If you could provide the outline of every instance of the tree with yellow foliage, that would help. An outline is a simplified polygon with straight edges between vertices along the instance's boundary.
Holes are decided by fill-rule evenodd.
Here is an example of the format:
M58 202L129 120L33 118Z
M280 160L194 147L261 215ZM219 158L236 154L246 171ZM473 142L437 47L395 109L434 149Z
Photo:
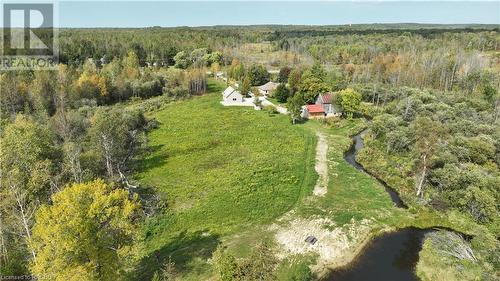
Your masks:
M90 60L85 63L83 67L83 71L79 78L75 82L76 86L76 90L79 98L85 98L89 99L96 98L100 98L104 97L108 95L108 91L105 77L101 75L97 70L94 63Z
M140 75L139 68L140 66L138 56L132 51L127 52L127 56L123 58L122 63L123 68L123 72L122 74L124 75L125 79L131 80L138 79Z
M30 244L36 255L36 260L30 265L32 274L49 278L57 281L82 280L121 280L134 256L133 244L137 237L136 232L138 219L141 215L141 209L137 196L130 197L128 191L121 189L117 189L101 180L97 180L88 183L71 185L52 197L52 204L43 206L36 212L36 222L33 228L32 240Z

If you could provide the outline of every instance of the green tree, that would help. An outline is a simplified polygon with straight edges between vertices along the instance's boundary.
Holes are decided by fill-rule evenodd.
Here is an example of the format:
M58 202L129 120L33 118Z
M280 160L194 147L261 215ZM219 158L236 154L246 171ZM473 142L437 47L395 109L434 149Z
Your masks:
M296 93L296 94L288 99L287 105L287 109L290 115L293 124L294 124L298 121L301 120L302 107L305 103L304 98L300 93Z
M77 98L91 99L95 99L101 101L108 95L108 91L106 82L106 78L97 71L94 64L89 59L84 66L84 70L79 77L75 82L76 86L75 91Z
M144 129L146 124L146 120L142 112L115 107L111 108L99 108L96 112L92 119L92 124L89 130L91 144L97 151L106 170L108 177L113 178L118 174L122 181L128 184L125 174L131 161L135 155L142 142Z
M287 101L290 95L290 91L286 86L285 84L279 84L275 91L274 91L273 95L278 101L283 103Z
M325 92L329 91L329 86L320 79L315 77L310 76L302 80L299 87L299 91L303 96L306 103L313 103L318 95Z
M286 83L288 82L289 76L292 70L290 67L286 66L280 69L278 77L278 81L281 83Z
M411 139L412 138L408 137L409 133L406 127L398 127L397 129L389 131L386 136L387 142L387 152L394 152L396 153L400 152L404 152L408 150L411 144Z
M488 83L482 87L482 92L484 99L490 103L490 104L494 105L495 101L498 97L498 90L493 86L489 83Z
M31 266L31 272L38 276L50 276L52 280L60 281L75 280L121 280L126 269L130 266L131 259L134 255L132 246L137 238L137 219L142 215L137 195L131 196L126 190L118 189L99 180L83 184L74 184L53 196L51 205L44 205L36 212L36 223L33 228L33 235L30 245L37 254L36 260Z
M345 113L351 118L355 112L359 111L360 106L362 97L361 94L354 90L350 88L348 88L339 92L338 91L337 101L338 105L342 108Z
M314 63L310 71L311 75L321 80L322 81L324 81L327 75L325 70L322 65L318 62L317 62L315 63Z
M252 86L256 86L265 84L265 83L269 82L269 73L268 73L266 68L262 65L252 65L249 70L248 69L247 75L250 79Z
M209 55L208 61L209 65L211 65L215 63L220 64L222 63L223 59L223 54L221 52L217 51L210 54Z
M476 186L473 186L468 188L457 198L458 204L462 210L467 212L477 221L481 223L485 223L494 220L498 215L496 208L495 209L496 204L494 196L487 190L484 190Z
M139 59L136 53L132 51L131 51L126 54L128 55L124 57L122 61L123 68L122 70L122 74L125 78L129 80L138 79L140 74L139 71Z
M8 239L5 247L12 247L17 248L16 252L26 251L26 242L31 241L31 229L33 222L32 214L37 208L39 204L47 201L52 190L58 188L58 183L54 173L55 167L54 163L59 161L59 152L54 145L54 137L46 127L35 122L30 118L23 115L18 115L13 123L6 126L3 136L0 140L1 155L0 160L0 198L0 217L10 219L2 221L3 225L0 226L3 235L13 234L17 237ZM31 258L35 259L35 252L31 251Z
M159 273L157 272L156 271L153 275L152 279L150 280L153 281L163 281L161 278Z
M252 89L251 86L251 81L249 77L247 76L245 76L239 88L240 93L244 96L248 96Z
M241 79L245 74L245 68L243 64L236 59L233 59L229 68L228 74L230 78L237 80L241 80Z
M207 65L210 58L210 56L207 49L205 48L197 48L192 51L190 55L190 59L193 65L197 67L202 67Z
M188 55L183 51L181 51L176 54L173 59L174 59L175 63L174 67L182 69L187 69L190 64Z
M55 81L54 77L53 72L45 71L35 71L35 78L33 81L31 86L34 104L35 109L40 113L44 113L50 115L54 114L56 107L55 93L56 89Z
M293 69L290 73L288 77L288 85L290 89L291 95L293 95L298 91L301 81L302 71L301 73L300 69Z

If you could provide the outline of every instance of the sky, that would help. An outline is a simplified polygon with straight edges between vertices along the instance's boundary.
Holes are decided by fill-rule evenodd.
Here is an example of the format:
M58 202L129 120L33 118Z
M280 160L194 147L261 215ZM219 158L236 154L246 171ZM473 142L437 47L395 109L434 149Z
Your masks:
M278 24L305 25L327 25L373 23L426 23L449 24L469 24L473 23L492 24L500 24L500 0L492 1L471 0L467 1L386 1L380 0L371 2L361 1L239 1L125 1L64 1L59 1L59 14L58 21L60 27L139 27L160 26L164 27L183 26L244 25Z

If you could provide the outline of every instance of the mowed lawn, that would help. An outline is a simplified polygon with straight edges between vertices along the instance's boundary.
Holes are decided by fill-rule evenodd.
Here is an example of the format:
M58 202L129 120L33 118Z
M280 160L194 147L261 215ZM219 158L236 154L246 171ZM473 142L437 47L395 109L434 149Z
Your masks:
M187 279L206 277L210 268L206 261L222 236L235 233L252 225L268 223L294 207L300 198L311 191L316 177L314 171L315 136L311 130L302 126L292 126L288 117L280 115L274 115L244 107L223 107L219 102L221 88L211 83L212 94L173 103L152 115L161 125L148 134L148 145L153 151L142 160L137 178L141 184L155 188L166 200L168 212L148 221L145 230L147 259L143 260L142 279L149 275L170 255L181 272L188 272Z

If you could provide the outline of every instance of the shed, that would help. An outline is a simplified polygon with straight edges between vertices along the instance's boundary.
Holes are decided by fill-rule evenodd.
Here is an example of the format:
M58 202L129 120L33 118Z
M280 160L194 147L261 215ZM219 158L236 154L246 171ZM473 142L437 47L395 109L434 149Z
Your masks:
M322 106L318 104L309 104L311 105L307 105L303 106L301 117L306 118L312 119L325 117L325 112Z

